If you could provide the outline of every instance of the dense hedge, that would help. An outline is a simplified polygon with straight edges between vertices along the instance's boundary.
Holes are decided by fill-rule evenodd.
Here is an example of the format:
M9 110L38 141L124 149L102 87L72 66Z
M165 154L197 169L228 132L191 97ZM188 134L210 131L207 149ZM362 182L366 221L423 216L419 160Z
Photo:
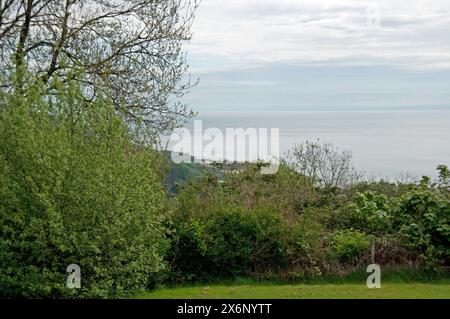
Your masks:
M259 278L267 278L283 276L282 272L287 270L290 276L299 275L298 271L305 269L314 271L308 245L299 232L285 223L277 213L254 210L241 210L235 209L215 212L211 215L189 219L178 219L173 226L171 249L168 254L168 258L173 266L172 270L171 279L177 281L236 277L241 276L255 276Z

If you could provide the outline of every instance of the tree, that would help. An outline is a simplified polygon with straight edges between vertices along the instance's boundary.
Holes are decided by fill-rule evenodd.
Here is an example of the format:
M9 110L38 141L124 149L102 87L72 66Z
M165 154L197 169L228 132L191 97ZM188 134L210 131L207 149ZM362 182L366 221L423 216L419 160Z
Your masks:
M400 198L399 203L393 209L394 227L398 233L402 235L403 243L413 250L418 251L428 267L436 267L440 265L448 266L450 262L450 200L445 197L446 190L440 191L439 189L422 187L424 185L420 185Z
M322 144L318 142L310 142L308 141L302 144L294 146L292 150L287 152L284 159L285 163L291 168L303 175L308 177L312 183L328 187L337 187L346 186L354 182L358 179L358 174L351 164L352 155L350 151L346 150L341 151L331 143L327 142Z
M438 173L438 184L437 182L438 187L445 191L450 192L450 171L447 165L438 165L437 169Z
M189 77L185 77L188 67L182 50L182 42L191 39L190 29L198 0L0 0L0 64L2 89L11 88L12 73L20 78L24 70L37 72L44 83L51 83L50 79L56 76L66 78L70 75L74 75L73 69L81 69L83 76L77 79L82 83L86 100L90 102L108 93L116 108L129 121L143 120L152 130L165 131L173 129L184 119L194 115L187 106L175 101L173 97L181 97L193 84ZM49 86L49 91L55 90Z
M164 269L163 257L167 244L162 219L166 206L166 198L154 165L157 154L152 150L133 141L131 129L115 114L115 110L108 98L98 99L87 109L77 85L56 83L59 93L52 99L47 98L44 86L33 80L31 86L24 82L24 89L29 94L0 94L0 298L20 297L31 298L80 297L116 297L135 290L143 290L156 283L160 272ZM72 290L66 289L66 266L77 263L81 268L81 289Z

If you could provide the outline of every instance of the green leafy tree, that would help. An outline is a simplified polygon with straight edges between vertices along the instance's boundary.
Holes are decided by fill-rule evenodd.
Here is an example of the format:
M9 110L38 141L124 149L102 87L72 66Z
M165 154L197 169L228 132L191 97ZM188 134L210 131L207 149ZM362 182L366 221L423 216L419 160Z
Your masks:
M445 191L447 191L447 195L450 191L450 171L447 165L439 165L437 168L439 176L438 185L438 187L444 190Z
M132 141L133 133L116 114L114 106L109 99L98 99L87 107L79 88L75 85L55 82L58 92L52 99L47 97L44 85L31 84L26 87L25 94L1 94L0 115L0 293L2 297L115 297L136 289L144 289L158 280L158 273L164 269L163 254L167 245L160 216L165 208L165 194L160 185L160 179L154 170L155 154L144 145ZM81 268L81 289L69 291L66 287L66 267L70 264L78 264ZM31 83L40 83L35 78Z
M363 193L357 193L354 198L353 202L348 205L345 209L348 212L340 217L346 220L347 225L366 232L374 234L389 233L392 225L392 202L384 195L380 195L370 191Z
M435 189L425 188L421 186L415 190L401 197L399 202L394 211L394 228L403 236L405 244L419 253L428 266L435 267L444 264L449 264L450 260L450 200Z

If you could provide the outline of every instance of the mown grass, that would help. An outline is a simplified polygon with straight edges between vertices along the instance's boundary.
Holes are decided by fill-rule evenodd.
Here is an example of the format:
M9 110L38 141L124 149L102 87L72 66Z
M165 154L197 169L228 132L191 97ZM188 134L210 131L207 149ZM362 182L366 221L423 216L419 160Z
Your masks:
M163 288L137 295L135 298L146 299L270 299L370 299L376 298L391 299L413 299L417 298L430 299L441 298L450 299L450 281L446 280L428 283L382 283L381 289L368 289L365 284L294 284L258 283L229 285L231 284L205 286L201 285L186 287Z
M416 268L390 267L382 270L382 281L380 289L369 289L366 285L367 274L365 269L358 269L343 276L321 276L302 280L301 282L272 280L259 282L251 279L241 278L230 280L221 280L191 284L163 287L135 295L134 298L165 299L275 299L371 299L375 298L392 299L414 299L418 298L429 299L450 299L450 274L446 272L431 272Z

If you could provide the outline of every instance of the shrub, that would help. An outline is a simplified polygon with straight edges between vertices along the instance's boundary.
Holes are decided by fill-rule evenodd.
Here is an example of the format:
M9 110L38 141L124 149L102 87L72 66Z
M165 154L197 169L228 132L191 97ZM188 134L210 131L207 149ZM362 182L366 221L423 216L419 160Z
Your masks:
M403 237L406 245L419 253L428 266L434 267L442 264L446 265L450 265L450 200L441 194L438 190L426 188L422 186L407 194L401 198L399 203L394 212L395 223L394 226Z
M221 211L199 218L193 218L186 220L175 220L173 230L172 247L169 253L169 260L173 267L172 272L173 280L194 280L214 277L227 278L241 276L249 276L263 277L275 272L288 268L296 261L312 262L309 258L308 246L299 233L295 233L282 219L279 214L257 210L249 211L236 209L229 211Z
M211 246L211 259L216 272L221 275L239 276L253 272L262 272L270 270L277 267L285 266L287 262L287 249L284 238L285 232L282 221L277 215L263 212L229 212L218 214L214 221L210 223L209 229L214 239Z
M209 255L211 238L207 229L207 223L201 219L192 219L188 221L175 220L171 227L170 235L171 241L171 246L167 254L166 258L171 266L169 280L173 282L180 282L193 281L202 277L207 277L210 272L211 268Z
M382 233L387 233L391 230L392 218L392 205L388 198L384 195L379 195L370 191L363 193L356 193L352 203L348 204L344 209L344 213L339 216L341 220L346 226L373 234Z
M443 165L439 166L439 181L433 184L429 178L417 186L413 183L365 182L354 184L350 188L328 187L313 182L290 166L282 162L277 173L269 176L259 174L256 164L242 164L239 171L232 174L216 174L210 173L184 185L175 200L173 219L176 231L168 259L172 266L172 275L183 281L218 277L253 276L261 278L293 279L321 273L340 274L350 271L368 260L369 246L373 246L373 257L377 263L385 265L423 266L423 259L430 265L449 265L449 213L448 168Z
M348 263L354 263L360 260L363 255L367 252L370 245L371 237L359 231L350 229L346 229L344 230L339 230L333 233L331 239L330 244L331 252L331 256L341 262Z
M88 107L84 104L79 88L71 84L66 86L56 83L58 89L56 95L49 97L39 85L23 87L26 94L9 94L1 97L0 116L0 297L115 297L135 289L143 289L157 280L157 275L164 267L162 255L167 245L159 215L164 208L164 192L153 168L154 154L142 145L133 142L130 130L116 115L111 102L98 100ZM73 262L81 267L81 289L69 291L66 287L66 267Z

